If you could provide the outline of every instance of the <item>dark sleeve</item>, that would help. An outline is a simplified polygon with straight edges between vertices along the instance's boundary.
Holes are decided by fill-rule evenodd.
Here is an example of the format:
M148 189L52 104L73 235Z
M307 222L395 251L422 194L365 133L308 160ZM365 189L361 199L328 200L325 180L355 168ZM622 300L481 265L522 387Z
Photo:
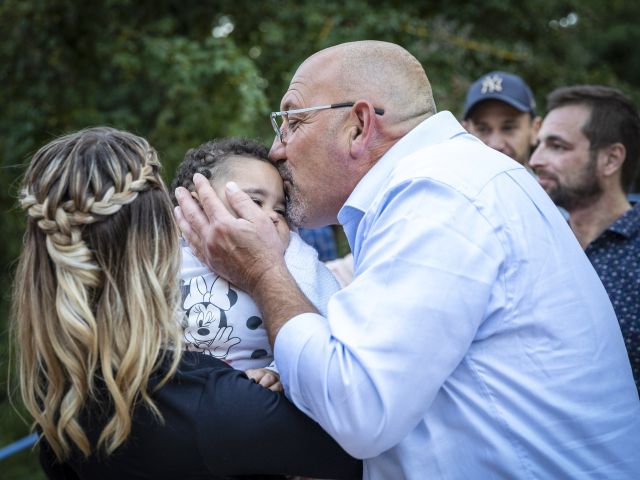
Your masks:
M273 392L248 379L244 373L233 369L213 371L205 387L199 409L198 445L205 463L213 475L270 475L281 474L311 476L317 478L346 479L362 479L362 462L351 457L316 423L297 409L283 394Z
M39 443L39 460L42 468L47 478L54 480L79 480L79 478L75 471L66 463L60 463L46 440L42 439Z

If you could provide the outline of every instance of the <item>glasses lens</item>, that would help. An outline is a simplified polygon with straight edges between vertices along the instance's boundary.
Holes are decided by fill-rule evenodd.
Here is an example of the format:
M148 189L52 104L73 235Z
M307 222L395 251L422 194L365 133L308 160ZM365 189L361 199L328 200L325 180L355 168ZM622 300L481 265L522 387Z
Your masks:
M277 136L280 137L280 123L279 123L277 115L273 112L270 117L272 127Z
M272 115L272 121L274 129L279 137L280 141L284 143L286 136L286 115Z

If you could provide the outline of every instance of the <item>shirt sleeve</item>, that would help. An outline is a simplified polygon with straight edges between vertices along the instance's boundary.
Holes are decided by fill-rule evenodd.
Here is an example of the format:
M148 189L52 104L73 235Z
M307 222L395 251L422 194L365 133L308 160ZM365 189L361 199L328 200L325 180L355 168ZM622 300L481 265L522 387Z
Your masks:
M504 254L493 228L475 205L457 191L436 182L410 181L398 187L373 218L365 216L358 229L368 229L355 246L356 276L352 283L332 298L327 319L314 313L298 315L283 326L276 339L275 356L286 393L298 407L317 421L350 453L359 458L371 458L397 444L413 430L427 411L444 382L463 360L485 314Z
M209 470L217 475L268 475L285 474L337 479L362 479L362 463L350 456L316 423L302 413L281 394L273 392L258 385L241 372L231 369L224 369L212 373L205 386L199 408L198 429L198 444L203 459Z

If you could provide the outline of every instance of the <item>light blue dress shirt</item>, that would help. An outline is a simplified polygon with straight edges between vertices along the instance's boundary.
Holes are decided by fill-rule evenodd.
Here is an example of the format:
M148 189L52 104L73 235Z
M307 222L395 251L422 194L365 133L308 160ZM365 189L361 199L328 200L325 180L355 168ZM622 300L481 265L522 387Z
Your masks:
M350 454L365 459L364 479L559 479L572 478L640 479L640 405L617 320L603 286L561 214L535 180L523 167L468 135L448 111L425 120L386 153L359 183L339 213L354 255L355 280L330 299L327 318L312 313L294 317L279 331L274 352L286 393L296 405L322 425Z

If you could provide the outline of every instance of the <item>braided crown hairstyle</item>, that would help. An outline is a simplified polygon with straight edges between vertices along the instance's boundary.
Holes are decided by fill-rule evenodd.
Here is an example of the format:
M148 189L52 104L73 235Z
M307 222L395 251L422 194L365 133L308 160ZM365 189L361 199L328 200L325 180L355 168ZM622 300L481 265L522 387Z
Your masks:
M133 409L140 402L160 416L149 393L149 378L162 362L169 362L168 372L160 381L161 386L175 371L179 359L181 331L176 316L179 257L178 235L167 190L159 174L160 165L155 152L144 139L129 133L99 126L61 137L44 146L35 154L25 174L20 202L28 217L23 249L15 279L13 302L13 329L16 340L21 394L25 404L59 459L67 459L73 446L87 456L96 449L111 454L130 434ZM93 402L109 413L96 445L91 445L80 421L83 408ZM103 406L104 393L98 394L97 383L106 391L107 404Z

